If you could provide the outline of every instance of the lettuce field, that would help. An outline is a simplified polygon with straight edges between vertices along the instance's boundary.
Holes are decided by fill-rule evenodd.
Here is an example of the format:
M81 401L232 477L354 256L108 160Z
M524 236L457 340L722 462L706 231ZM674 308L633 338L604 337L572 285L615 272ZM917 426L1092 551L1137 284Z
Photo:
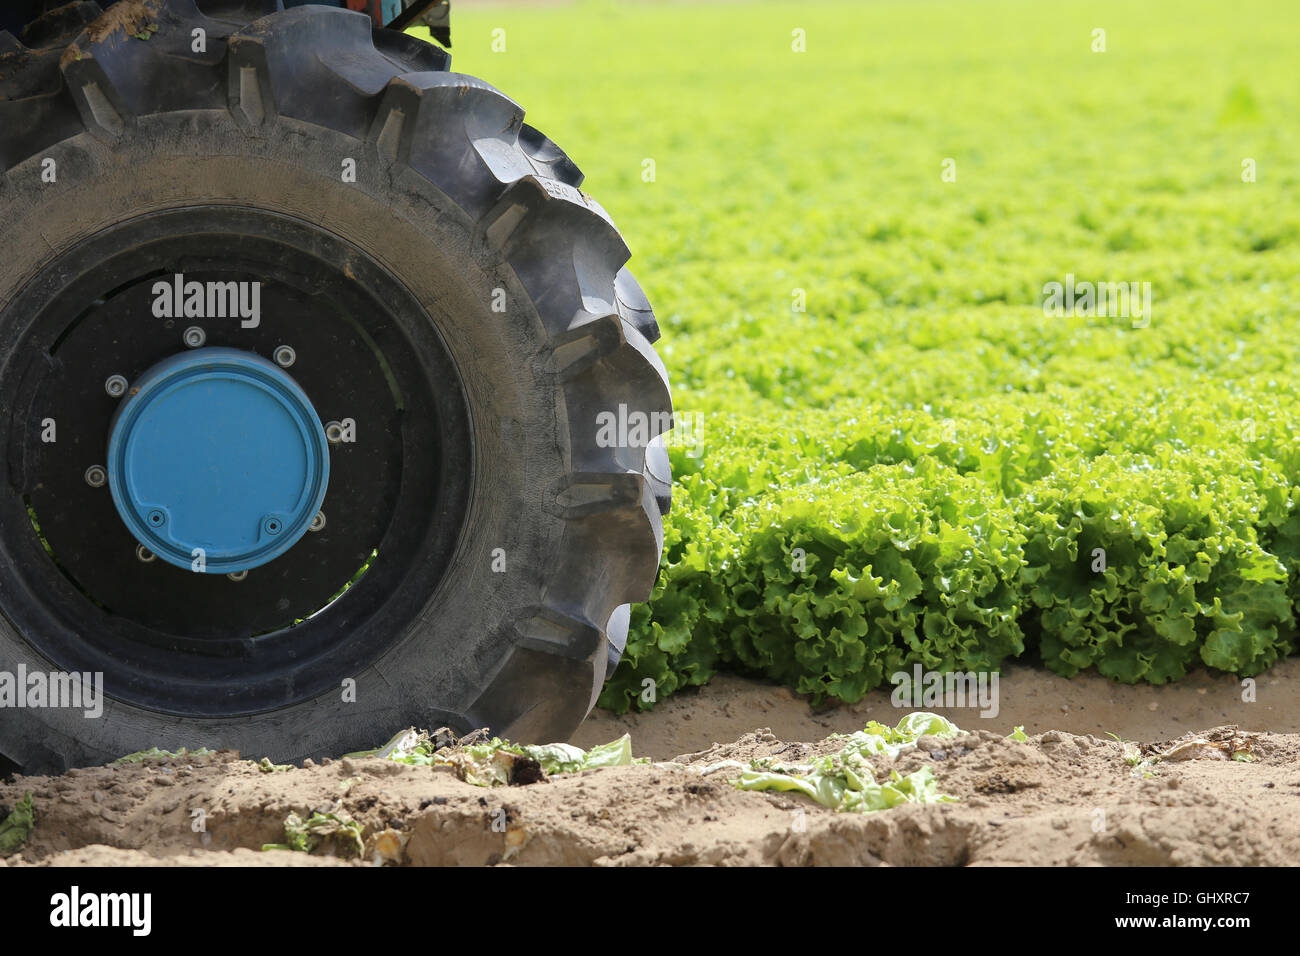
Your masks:
M1295 51L1300 5L1274 0L1242 6L1199 0L1129 3L887 1L864 3L457 5L452 68L481 76L516 99L584 169L587 189L614 215L635 254L631 264L657 310L682 434L673 442L674 498L655 597L635 610L627 652L600 699L609 708L647 707L646 677L660 697L727 668L769 677L815 697L853 701L903 668L983 670L1020 657L1067 676L1089 667L1120 681L1170 682L1196 666L1253 676L1297 649L1300 549L1300 90ZM1149 290L1139 315L1044 306L1051 283L1132 283Z

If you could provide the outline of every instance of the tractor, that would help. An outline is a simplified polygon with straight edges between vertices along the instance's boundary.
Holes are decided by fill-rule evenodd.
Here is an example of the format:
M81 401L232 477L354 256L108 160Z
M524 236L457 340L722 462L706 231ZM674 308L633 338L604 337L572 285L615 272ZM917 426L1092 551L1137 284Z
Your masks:
M484 81L451 71L447 3L370 0L296 5L275 0L85 0L59 5L31 0L0 13L0 744L0 774L55 772L151 748L229 748L287 763L374 747L407 726L479 730L531 743L566 739L590 711L625 647L632 604L647 600L658 571L671 477L663 430L672 423L668 376L653 347L660 331L611 216L584 192L576 162L524 119L523 108ZM611 413L656 424L611 439L599 423ZM404 32L423 22L437 43Z

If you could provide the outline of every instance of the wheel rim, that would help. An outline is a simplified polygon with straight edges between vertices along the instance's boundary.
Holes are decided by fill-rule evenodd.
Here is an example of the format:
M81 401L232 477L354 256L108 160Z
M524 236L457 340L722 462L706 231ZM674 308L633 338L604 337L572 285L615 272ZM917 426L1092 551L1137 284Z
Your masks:
M249 352L205 346L161 361L144 373L115 414L108 443L108 478L116 511L136 539L154 555L178 567L199 573L238 574L268 563L291 549L308 531L320 510L328 488L329 452L324 430L308 396L280 367Z
M0 591L4 614L37 650L66 670L103 671L108 695L150 709L190 716L243 715L287 706L339 686L390 648L434 593L462 530L472 472L468 419L458 373L424 310L389 271L343 240L311 224L265 211L226 206L166 211L124 223L84 241L49 265L6 309L5 323L31 315L0 376L0 399L11 409L8 445L19 453L0 512L0 543L10 568L27 586ZM172 549L149 531L149 495L130 492L130 410L147 407L152 388L116 398L104 389L109 370L140 386L230 352L303 397L295 408L354 435L330 444L320 469L304 468L300 484L318 488L282 514L288 545L271 554L236 540L196 575L182 533ZM151 289L177 273L196 281L260 281L263 302L259 324L156 315ZM111 489L91 486L87 472L105 461ZM55 421L57 441L39 441L41 422ZM205 334L197 350L189 332L196 324ZM283 364L292 349L292 377Z

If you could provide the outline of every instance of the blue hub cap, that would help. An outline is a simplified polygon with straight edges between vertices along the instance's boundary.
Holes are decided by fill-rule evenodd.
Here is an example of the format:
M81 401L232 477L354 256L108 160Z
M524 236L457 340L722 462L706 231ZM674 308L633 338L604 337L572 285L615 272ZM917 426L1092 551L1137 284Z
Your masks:
M156 364L135 383L112 422L108 455L109 484L117 511L138 542L170 564L208 573L240 572L265 564L290 549L310 527L323 502L329 477L328 443L316 412L306 394L281 368L251 352L209 346L177 355Z

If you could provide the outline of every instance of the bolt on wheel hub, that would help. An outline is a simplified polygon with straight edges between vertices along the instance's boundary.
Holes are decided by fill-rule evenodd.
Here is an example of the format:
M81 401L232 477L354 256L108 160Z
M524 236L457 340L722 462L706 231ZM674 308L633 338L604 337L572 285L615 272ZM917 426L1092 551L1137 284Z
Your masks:
M211 346L176 355L154 365L133 386L111 422L107 476L116 509L129 530L148 551L172 565L213 574L239 573L263 565L289 550L310 528L323 503L329 476L328 445L322 425L307 395L282 368L250 352Z

